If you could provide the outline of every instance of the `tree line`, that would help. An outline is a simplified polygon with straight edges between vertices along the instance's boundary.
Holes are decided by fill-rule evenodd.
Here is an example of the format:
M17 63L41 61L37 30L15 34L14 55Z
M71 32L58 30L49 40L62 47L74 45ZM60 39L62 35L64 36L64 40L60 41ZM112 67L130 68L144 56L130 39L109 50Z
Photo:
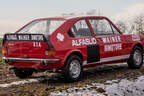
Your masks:
M122 31L120 32L131 34L143 34L144 36L144 14L140 14L138 15L132 18L134 19L127 21L117 21L116 23L117 27Z
M134 17L131 19L126 21L120 20L121 21L116 21L115 23L122 33L133 34L143 34L144 36L144 14L139 14L139 15ZM97 10L94 9L87 11L84 13L69 13L67 14L63 13L62 16L68 16L83 15L89 15L102 16L102 14L100 10Z

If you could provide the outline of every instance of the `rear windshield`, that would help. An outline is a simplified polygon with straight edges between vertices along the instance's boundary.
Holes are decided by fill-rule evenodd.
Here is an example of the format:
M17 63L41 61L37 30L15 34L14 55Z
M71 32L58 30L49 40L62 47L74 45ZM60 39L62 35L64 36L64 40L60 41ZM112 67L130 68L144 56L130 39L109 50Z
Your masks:
M34 21L29 24L18 32L19 33L25 33L32 34L30 33L35 34L44 34L49 35L53 33L51 32L53 32L64 23L65 20L36 20L38 21Z

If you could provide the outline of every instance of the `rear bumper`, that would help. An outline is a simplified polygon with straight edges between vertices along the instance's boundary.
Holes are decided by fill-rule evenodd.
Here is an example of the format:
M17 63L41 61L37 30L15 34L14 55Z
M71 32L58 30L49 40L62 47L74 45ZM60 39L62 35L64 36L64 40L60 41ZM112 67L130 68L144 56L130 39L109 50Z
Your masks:
M1 58L7 62L12 61L23 61L27 62L25 61L30 62L35 62L48 63L56 63L60 61L60 59L46 59L32 58L18 58L6 57Z

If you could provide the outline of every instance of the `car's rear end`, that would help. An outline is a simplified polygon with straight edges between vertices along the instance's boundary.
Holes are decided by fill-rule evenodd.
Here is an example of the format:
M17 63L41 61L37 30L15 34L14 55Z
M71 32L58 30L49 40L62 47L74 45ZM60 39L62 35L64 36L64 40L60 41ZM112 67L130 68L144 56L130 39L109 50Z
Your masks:
M4 56L3 59L4 60L14 68L33 69L53 69L59 66L55 65L60 61L60 59L55 57L55 50L49 39L50 35L59 27L63 24L64 20L58 19L45 19L43 20L35 20L24 27L17 32L12 34L5 34L3 40L3 49L2 51Z
M44 36L45 35L39 34L5 34L4 40L3 43L4 44L3 48L3 52L4 56L3 59L7 62L15 67L28 68L42 68L49 63L56 62L60 61L57 59L49 59L48 56L53 55L49 53L54 51L54 49L49 46L47 41Z

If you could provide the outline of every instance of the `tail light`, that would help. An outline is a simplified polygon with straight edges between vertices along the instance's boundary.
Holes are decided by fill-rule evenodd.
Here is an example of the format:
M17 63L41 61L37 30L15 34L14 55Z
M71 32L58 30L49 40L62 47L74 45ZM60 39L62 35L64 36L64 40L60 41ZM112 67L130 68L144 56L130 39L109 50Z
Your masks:
M5 55L7 54L7 49L3 47L2 50L2 54Z
M53 49L47 49L46 47L45 51L45 55L48 56L55 55L56 53L57 52Z

